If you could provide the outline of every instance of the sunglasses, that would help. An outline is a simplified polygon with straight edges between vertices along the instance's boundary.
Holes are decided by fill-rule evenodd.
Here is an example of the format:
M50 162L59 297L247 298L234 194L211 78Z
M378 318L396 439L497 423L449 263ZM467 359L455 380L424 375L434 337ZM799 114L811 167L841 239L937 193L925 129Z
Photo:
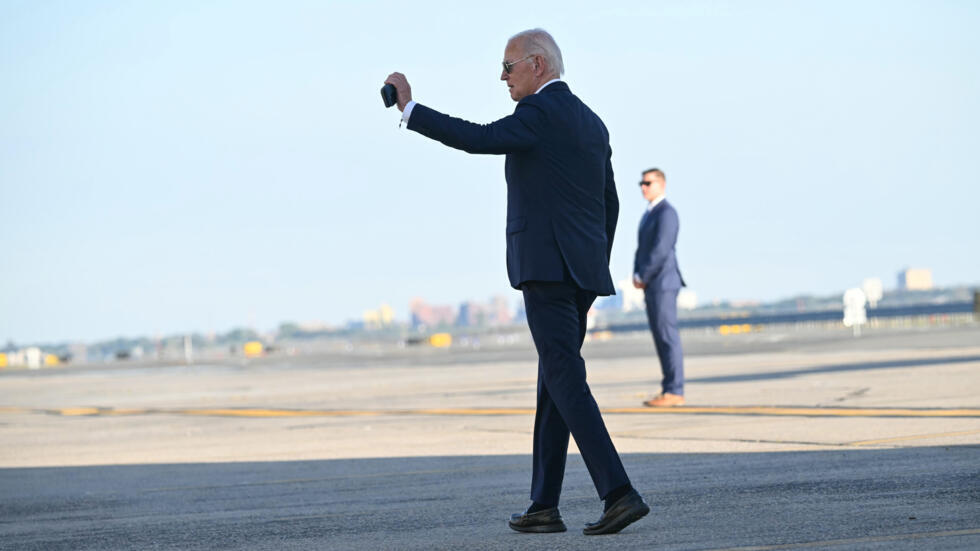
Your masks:
M640 181L639 184L640 187L647 186L648 186L654 183L655 182L644 181Z
M523 58L512 62L504 61L502 63L503 69L507 74L511 74L513 67L517 64L530 58L534 57L534 54L527 56Z

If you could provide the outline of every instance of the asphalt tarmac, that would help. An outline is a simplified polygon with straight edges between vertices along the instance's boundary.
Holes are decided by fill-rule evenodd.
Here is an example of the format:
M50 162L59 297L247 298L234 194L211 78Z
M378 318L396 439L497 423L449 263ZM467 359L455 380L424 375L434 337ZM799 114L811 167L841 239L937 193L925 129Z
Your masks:
M598 518L602 508L578 454L571 447L561 507L569 532L533 536L508 530L507 516L527 506L535 367L524 343L445 351L398 349L355 350L347 356L293 357L184 366L114 365L0 373L0 549L758 549L980 549L980 326L970 325L882 330L856 338L838 331L790 331L728 336L686 333L689 406L667 411L636 407L657 388L652 346L640 334L585 345L590 383L631 478L654 510L619 535L585 537L580 526Z

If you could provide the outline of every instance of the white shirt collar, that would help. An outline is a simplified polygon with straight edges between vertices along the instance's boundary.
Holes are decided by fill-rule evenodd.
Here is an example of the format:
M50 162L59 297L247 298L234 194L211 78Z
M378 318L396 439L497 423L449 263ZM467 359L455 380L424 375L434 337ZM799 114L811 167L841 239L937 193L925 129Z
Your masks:
M535 93L536 94L552 83L556 82L560 82L560 79L556 78L551 80L550 80L542 85Z
M666 196L667 195L663 194L654 200L649 202L649 204L647 208L647 212L651 210L660 203L665 200Z

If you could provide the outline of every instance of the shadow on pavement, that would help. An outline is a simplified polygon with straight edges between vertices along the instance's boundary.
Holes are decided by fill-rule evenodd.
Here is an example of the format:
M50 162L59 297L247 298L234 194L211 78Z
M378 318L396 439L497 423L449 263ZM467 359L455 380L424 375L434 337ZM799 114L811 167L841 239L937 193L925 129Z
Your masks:
M651 514L619 535L588 538L581 534L581 524L597 519L601 507L579 456L570 457L561 509L570 531L562 534L530 535L512 533L504 519L526 506L531 456L457 456L245 463L182 464L0 469L0 549L499 549L713 549L800 544L824 541L825 548L898 549L975 549L980 547L980 445L894 449L728 454L628 454L623 457L634 483L654 508Z
M804 375L832 373L854 371L867 371L881 369L916 367L925 367L939 365L961 363L980 362L980 355L968 355L951 357L929 358L836 364L799 369L769 372L747 373L719 376L686 378L687 383L720 383L743 382L791 378Z

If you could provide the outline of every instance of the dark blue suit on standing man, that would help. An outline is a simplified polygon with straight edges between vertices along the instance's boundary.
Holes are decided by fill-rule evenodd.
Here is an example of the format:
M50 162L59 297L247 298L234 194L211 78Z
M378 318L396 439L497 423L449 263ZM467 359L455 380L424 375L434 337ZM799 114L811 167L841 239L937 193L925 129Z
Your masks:
M638 244L634 265L634 275L643 285L648 319L663 373L662 392L683 396L684 390L683 357L677 322L677 298L679 291L685 284L679 270L675 250L679 227L677 211L663 198L643 216L639 227Z
M618 215L619 204L613 176L608 132L601 120L559 80L520 100L513 114L486 125L466 122L415 103L407 128L457 149L471 153L506 154L505 172L508 191L506 235L508 275L512 286L523 291L528 322L539 357L537 405L534 432L532 489L531 498L536 503L557 506L565 468L569 434L573 435L601 499L630 483L586 381L585 363L579 353L586 333L586 314L597 296L615 294L608 267Z

